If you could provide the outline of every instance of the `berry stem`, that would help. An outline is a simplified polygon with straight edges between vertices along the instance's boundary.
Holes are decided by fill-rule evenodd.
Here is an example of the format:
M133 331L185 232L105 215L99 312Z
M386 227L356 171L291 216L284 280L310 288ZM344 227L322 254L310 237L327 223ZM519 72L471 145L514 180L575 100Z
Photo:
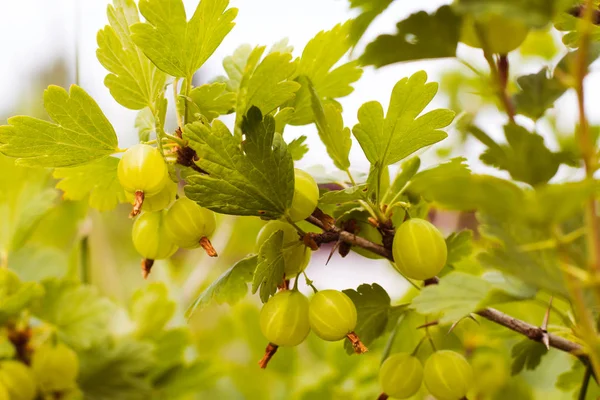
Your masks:
M135 197L133 207L129 217L132 218L140 214L143 204L145 196L143 191L136 191L135 193Z
M378 398L377 400L386 400L390 397L385 393L381 393Z
M265 349L265 353L261 360L258 363L261 369L265 369L267 366L269 362L275 353L277 352L278 346L272 343L269 343Z
M147 279L151 271L152 267L154 264L154 260L152 259L143 258L141 262L141 265L142 275L144 279Z
M346 337L351 341L353 347L356 354L362 354L368 351L368 348L364 345L355 332L349 332Z
M217 257L218 255L212 244L208 238L206 237L202 237L199 242L201 247L205 250L206 254L211 257Z

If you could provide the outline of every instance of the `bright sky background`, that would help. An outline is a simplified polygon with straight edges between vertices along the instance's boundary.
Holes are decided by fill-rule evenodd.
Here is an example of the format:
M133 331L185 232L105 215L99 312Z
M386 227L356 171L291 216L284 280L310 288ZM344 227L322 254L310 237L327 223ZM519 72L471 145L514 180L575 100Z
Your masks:
M70 81L74 83L76 53L79 54L80 85L94 97L117 130L122 148L136 141L134 126L135 111L127 110L116 103L103 83L106 72L95 57L97 31L107 23L105 12L109 0L0 0L0 92L0 111L12 108L19 92L35 85L37 71L61 57L65 57L73 71ZM204 80L224 73L220 61L242 43L270 45L287 36L298 56L306 43L320 30L326 30L354 16L345 0L231 0L232 5L240 9L234 29L221 46L200 71ZM439 60L399 64L378 70L367 68L351 95L341 100L344 110L345 125L352 127L356 122L356 113L361 104L370 100L379 100L386 108L392 87L400 79L424 68L434 81L443 69L456 67L459 63L452 59ZM366 34L356 52L360 54L365 43L383 32L393 32L397 21L420 9L430 11L449 1L439 0L421 1L397 1L380 17ZM404 286L402 279L385 265L373 265L370 260L369 268L359 269L349 278L340 279L338 264L334 260L328 269L319 269L318 274L338 276L334 287L342 288L371 279L373 273L379 273L389 291ZM299 166L308 166L325 162L325 166L331 169L334 165L324 156L325 150L318 138L313 125L286 130L286 137L304 134L309 137L308 143L311 150ZM600 100L600 91L596 90L599 82L597 75L588 79L588 109L593 121L598 121L597 106ZM575 107L574 97L570 94L563 97L557 109L566 126L572 126ZM354 169L367 171L368 165L356 141L350 157ZM500 127L505 118L491 114L482 125L496 137L501 136L501 131L492 127ZM198 0L184 0L190 17ZM461 46L461 54L468 56L475 55L474 51ZM41 93L31 93L32 101L41 101ZM443 98L437 98L431 106L436 107L443 105ZM540 69L540 64L533 64L530 71L535 72ZM478 154L480 148L474 145L471 149L473 155ZM478 165L475 155L469 160L472 165Z

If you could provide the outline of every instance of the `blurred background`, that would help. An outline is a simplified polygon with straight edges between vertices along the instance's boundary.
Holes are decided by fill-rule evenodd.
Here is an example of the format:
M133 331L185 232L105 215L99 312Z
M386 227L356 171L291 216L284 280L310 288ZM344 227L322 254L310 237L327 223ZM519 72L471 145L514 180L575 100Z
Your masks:
M117 104L103 83L106 71L96 59L96 34L106 23L107 0L0 0L0 123L4 124L9 116L23 114L46 118L42 102L42 92L50 83L66 87L73 83L80 85L96 100L118 133L120 147L126 147L138 141L134 124L136 113ZM255 399L286 398L292 387L299 397L308 399L367 398L378 390L374 376L379 360L377 350L386 344L381 342L361 361L347 356L339 343L325 344L312 337L299 349L281 349L266 372L255 367L266 345L258 328L258 299L248 299L236 306L215 306L194 315L190 322L197 354L211 361L212 370L206 370L205 387L198 388L199 398ZM43 217L21 249L8 260L24 280L73 274L73 258L81 256L81 237L90 251L89 266L76 273L113 301L126 307L135 291L149 284L140 277L139 260L131 244L127 204L107 214L96 212L79 203L62 202ZM346 0L232 0L230 5L239 8L235 28L195 77L195 84L202 84L225 72L220 62L241 44L270 45L287 37L297 56L315 34L356 16ZM460 112L465 110L495 138L503 138L501 126L507 120L496 108L492 91L457 58L397 64L379 69L366 68L353 93L341 99L345 125L351 127L357 122L357 109L366 101L377 100L386 108L392 87L399 80L421 69L426 70L431 80L440 82L440 92L429 108L448 107ZM185 325L183 313L199 291L237 261L254 250L254 239L263 222L254 218L222 217L212 242L221 256L211 260L200 252L179 252L169 261L158 261L152 272L149 282L164 282L179 308L172 324ZM408 285L386 261L366 259L354 253L342 260L337 254L324 266L329 250L325 248L313 255L307 273L319 288L346 289L365 283L379 283L397 302L407 291ZM510 54L513 75L537 72L544 65L552 65L567 52L557 32L533 33L521 50ZM566 93L545 119L534 126L532 121L518 116L519 123L542 134L551 149L567 148L575 125L576 104L573 93ZM502 174L483 165L477 158L484 146L465 135L456 122L449 130L449 138L421 155L425 167L459 155L467 157L472 170ZM419 10L432 11L450 1L428 0L419 2L395 1L371 26L353 53L355 57L361 55L365 45L381 33L394 32L396 22ZM330 172L335 170L313 125L286 128L286 139L306 134L310 151L297 165L303 169L322 168ZM484 71L486 64L480 52L459 44L459 58ZM368 173L368 162L355 141L350 158L353 171ZM600 90L587 90L590 121L597 124L599 115L592 107L600 101ZM442 213L436 222L448 233L457 227L458 215ZM554 394L551 383L531 378L532 382L550 399L570 398ZM127 317L114 320L114 332L128 332ZM575 171L563 166L556 179L573 178ZM599 87L598 75L592 73L585 84L590 88ZM197 5L197 0L184 0L189 16ZM554 365L570 366L560 353ZM534 314L541 315L544 307L532 305ZM408 348L417 339L409 337L404 344ZM174 115L170 115L168 126L175 127ZM301 282L301 291L308 292Z

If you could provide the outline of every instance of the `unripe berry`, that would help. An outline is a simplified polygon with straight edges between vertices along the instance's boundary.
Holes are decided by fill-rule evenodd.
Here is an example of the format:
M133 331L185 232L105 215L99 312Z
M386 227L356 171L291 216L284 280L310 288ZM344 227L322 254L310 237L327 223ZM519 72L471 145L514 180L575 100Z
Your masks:
M56 346L46 343L35 350L32 359L31 367L38 383L42 391L46 393L51 392L62 392L76 387L76 380L79 370L79 362L77 354L71 349L62 343L57 344Z
M453 351L447 350L442 350L434 353L427 359L424 369L424 382L429 392L439 400L458 400L463 398L471 388L473 384L473 373L472 368L466 359L461 355Z
M132 238L134 246L140 255L147 259L155 260L168 258L177 250L177 246L173 243L167 233L165 225L166 211L161 211L144 213L135 220L132 230Z
M0 385L4 386L9 395L9 400L32 400L36 397L37 391L36 382L31 370L26 366L20 362L9 360L0 363Z
M528 27L521 22L516 20L507 18L503 16L494 14L489 14L476 19L471 16L466 16L463 20L461 31L461 41L469 46L482 49L483 45L479 39L479 34L483 35L485 41L489 51L493 53L501 54L505 54L519 47L526 37L529 31Z
M285 290L270 298L263 306L260 313L260 327L263 334L269 342L281 346L295 346L304 341L310 331L309 318L309 301L304 295L297 291L293 290Z
M355 329L357 321L357 311L355 305L347 295L342 292L334 290L323 290L314 294L310 301L309 310L309 320L310 326L314 333L323 340L332 341L337 341L343 339L349 333Z
M317 206L319 195L318 185L312 176L306 172L299 169L295 169L295 183L293 199L289 212L289 217L295 222L303 220L310 216Z
M284 222L275 220L267 223L260 231L257 237L256 247L257 253L265 241L274 233L279 230L283 231L283 251L285 266L284 270L286 277L290 278L295 276L306 268L310 260L311 254L311 250L302 243L296 230L291 224Z
M10 400L10 396L8 390L3 383L0 382L0 400Z
M442 270L446 263L447 257L447 247L444 238L439 230L432 224L425 220L413 218L401 224L396 231L393 243L393 255L396 268L405 276L412 279L423 280L431 278L435 276Z
M420 361L415 357L407 353L397 353L388 357L381 366L379 373L379 381L384 393L391 397L402 399L409 398L418 392L423 382L423 368Z
M151 146L143 144L138 144L129 148L123 155L118 165L118 177L121 184L125 190L131 193L139 192L143 192L146 197L150 197L160 192L166 183L165 177L168 173L167 166L162 156L158 150Z
M214 231L216 227L216 218L214 212L202 207L195 202L186 197L181 197L175 201L168 211L165 224L167 232L172 241L180 247L188 249L199 248L201 238L208 238Z
M160 192L150 197L145 197L143 203L141 210L147 212L153 212L162 210L168 207L175 199L177 192L177 183L173 182L168 176L165 177L166 181L165 185ZM135 195L130 192L126 192L126 197L133 205L135 201Z

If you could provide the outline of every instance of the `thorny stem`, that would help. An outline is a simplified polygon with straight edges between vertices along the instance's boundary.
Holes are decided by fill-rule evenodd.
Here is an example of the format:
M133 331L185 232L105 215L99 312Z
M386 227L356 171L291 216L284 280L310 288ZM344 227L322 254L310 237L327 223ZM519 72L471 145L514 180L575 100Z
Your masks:
M325 214L320 209L316 209L312 216L308 217L306 221L326 231L321 235L328 240L319 243L333 242L339 240L341 240L346 243L360 247L393 261L393 257L391 251L366 239L357 236L328 223L327 227L323 220L331 219L331 217ZM525 336L530 339L535 341L542 342L543 334L541 328L517 319L492 308L487 308L476 312L480 316ZM559 336L549 333L548 338L550 347L573 354L586 361L588 357L582 354L582 346L576 343ZM435 284L438 279L431 279L429 284Z

